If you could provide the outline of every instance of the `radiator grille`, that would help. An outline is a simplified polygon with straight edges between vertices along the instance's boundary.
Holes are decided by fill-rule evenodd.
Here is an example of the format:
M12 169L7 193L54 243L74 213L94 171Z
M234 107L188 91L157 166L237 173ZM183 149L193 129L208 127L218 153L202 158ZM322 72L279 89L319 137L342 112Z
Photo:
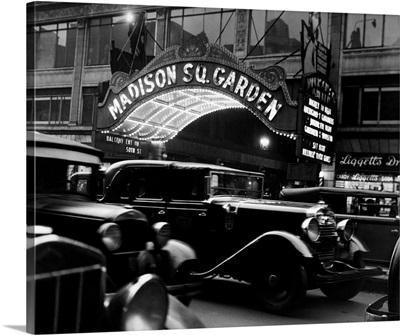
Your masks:
M39 274L28 277L27 290L33 300L29 307L35 310L27 312L34 316L34 332L40 334L88 332L93 332L101 330L96 327L100 324L102 313L104 295L105 269L101 264L95 264L93 265Z

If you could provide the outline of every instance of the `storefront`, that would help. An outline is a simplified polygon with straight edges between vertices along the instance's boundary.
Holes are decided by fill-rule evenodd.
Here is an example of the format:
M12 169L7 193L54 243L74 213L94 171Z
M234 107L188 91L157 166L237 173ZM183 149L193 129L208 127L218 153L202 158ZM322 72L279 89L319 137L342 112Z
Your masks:
M400 163L399 158L399 154L373 154L351 153L341 152L336 154L335 187L385 191L394 192L399 192L400 188L400 180L399 169Z

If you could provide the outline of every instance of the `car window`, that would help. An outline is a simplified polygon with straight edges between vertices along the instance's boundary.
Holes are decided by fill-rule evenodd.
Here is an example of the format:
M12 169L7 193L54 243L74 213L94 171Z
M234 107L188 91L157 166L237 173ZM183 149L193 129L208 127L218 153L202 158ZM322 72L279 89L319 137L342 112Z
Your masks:
M150 199L162 199L163 197L164 178L165 178L164 170L161 168L146 168L142 169L138 168L134 168L131 172L130 178L126 184L125 188L131 197L139 199L143 198Z
M374 216L385 217L395 217L398 215L397 198L386 198L364 197L360 199L360 215Z
M30 179L34 182L27 184L28 188L27 190L28 194L38 193L36 194L65 193L78 193L86 195L90 195L91 189L90 185L93 167L79 164L72 164L69 162L56 159L40 158L38 157L34 160L29 158L27 164L28 173L34 173L34 178Z
M251 176L243 175L227 174L216 172L212 172L210 180L211 185L211 195L232 195L247 196L253 198L261 198L262 194L262 178L260 177Z
M193 170L188 170L178 169L176 170L171 170L169 179L171 192L171 200L206 200L205 171Z

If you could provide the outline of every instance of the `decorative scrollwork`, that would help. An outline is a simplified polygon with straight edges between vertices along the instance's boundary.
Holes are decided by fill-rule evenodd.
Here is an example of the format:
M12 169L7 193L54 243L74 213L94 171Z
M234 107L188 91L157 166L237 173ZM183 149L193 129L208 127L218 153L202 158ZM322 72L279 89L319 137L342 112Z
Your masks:
M278 66L270 66L272 67L268 67L264 70L259 73L259 76L265 80L270 86L276 89L277 87L282 85L286 80L286 73L284 69Z
M110 89L114 92L112 93L117 93L122 90L127 83L131 80L132 77L133 76L122 72L115 72L112 76L110 80Z
M178 51L179 58L198 57L202 57L206 55L207 49L207 48L203 41L195 36L193 36L190 40L184 43Z

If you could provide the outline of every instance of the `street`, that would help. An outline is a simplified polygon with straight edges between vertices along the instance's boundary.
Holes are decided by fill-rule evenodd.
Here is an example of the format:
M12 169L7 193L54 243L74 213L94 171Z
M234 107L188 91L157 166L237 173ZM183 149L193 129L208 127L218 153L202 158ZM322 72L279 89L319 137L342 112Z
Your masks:
M287 316L280 316L263 312L259 307L256 299L251 289L250 285L232 280L214 279L205 284L204 290L202 294L192 301L190 307L204 323L207 328L220 327L237 327L277 325L290 325L332 323L359 322L363 322L365 308L370 304L380 298L383 294L366 292L362 292L350 301L337 301L326 298L324 294L318 289L312 290L308 292L302 305Z

